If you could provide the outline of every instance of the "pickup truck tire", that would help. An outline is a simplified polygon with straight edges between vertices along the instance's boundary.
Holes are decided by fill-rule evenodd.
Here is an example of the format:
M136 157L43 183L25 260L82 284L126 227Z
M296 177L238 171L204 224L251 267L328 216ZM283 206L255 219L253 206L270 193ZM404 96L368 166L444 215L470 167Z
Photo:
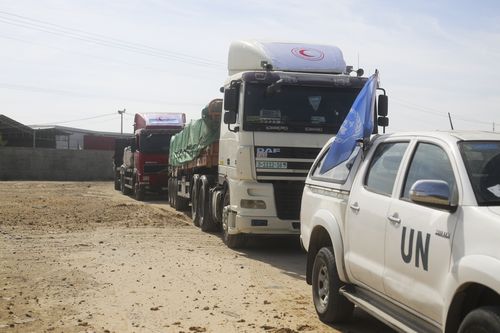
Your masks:
M191 215L193 222L194 225L198 227L200 226L199 204L199 200L198 196L199 192L199 175L195 174L192 178L192 182L191 203Z
M459 328L458 333L481 333L496 332L500 332L500 307L486 306L485 307L481 307L472 311L468 314L466 316Z
M223 213L222 224L223 240L227 247L233 249L235 249L240 248L244 246L245 240L244 236L239 234L229 234L228 231L228 223L227 218ZM224 194L223 203L223 207L229 206L230 204L230 197L229 190L226 190L226 193Z
M344 284L339 277L332 248L324 247L318 251L313 265L312 276L312 284L313 300L317 314L321 321L328 323L336 323L345 321L350 319L355 305L338 292Z
M216 223L213 219L210 210L210 205L209 186L210 188L209 180L203 175L200 179L201 184L200 188L199 199L198 206L199 204L199 224L202 231L207 232L212 231L216 231L217 227Z

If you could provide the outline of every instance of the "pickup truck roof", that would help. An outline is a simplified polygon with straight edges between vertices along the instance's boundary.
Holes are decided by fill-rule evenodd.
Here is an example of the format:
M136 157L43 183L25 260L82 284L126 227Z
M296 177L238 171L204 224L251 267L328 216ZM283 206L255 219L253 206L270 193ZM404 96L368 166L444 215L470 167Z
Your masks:
M447 141L451 140L452 142L461 141L490 140L500 140L500 133L485 131L472 130L468 131L462 130L451 130L449 131L417 131L399 132L395 133L385 134L385 136L394 137L428 137L439 138L443 140Z

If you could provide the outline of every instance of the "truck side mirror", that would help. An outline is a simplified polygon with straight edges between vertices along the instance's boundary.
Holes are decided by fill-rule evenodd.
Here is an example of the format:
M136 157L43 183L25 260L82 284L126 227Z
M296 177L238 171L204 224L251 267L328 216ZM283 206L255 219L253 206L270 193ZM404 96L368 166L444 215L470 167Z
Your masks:
M377 111L378 116L377 121L377 125L383 127L383 133L385 133L385 129L389 124L389 119L387 118L388 112L388 97L389 96L385 95L385 91L384 89L384 94L378 96Z
M388 113L388 96L386 95L379 95L378 98L378 115L382 117L387 117Z
M232 111L226 111L224 114L224 120L223 118L224 123L229 125L230 124L235 124L236 122L236 112Z
M224 110L231 111L232 111L235 115L238 109L238 103L239 91L240 90L235 87L229 87L224 90L224 101L223 99L224 105Z
M389 124L389 118L385 117L378 117L377 120L377 125L383 127L387 127Z

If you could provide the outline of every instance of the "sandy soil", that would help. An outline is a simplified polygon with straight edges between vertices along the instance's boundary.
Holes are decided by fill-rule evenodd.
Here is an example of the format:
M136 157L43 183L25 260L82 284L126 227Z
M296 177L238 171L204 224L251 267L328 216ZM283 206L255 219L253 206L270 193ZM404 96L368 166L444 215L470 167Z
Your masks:
M74 183L70 182L0 182L0 332L299 332L393 332L361 311L356 310L353 321L347 325L331 327L323 324L317 319L310 297L310 287L304 281L305 255L294 241L270 239L255 240L245 250L233 251L224 246L218 234L206 234L193 226L188 216L173 210L163 201L138 202L114 190L111 182Z

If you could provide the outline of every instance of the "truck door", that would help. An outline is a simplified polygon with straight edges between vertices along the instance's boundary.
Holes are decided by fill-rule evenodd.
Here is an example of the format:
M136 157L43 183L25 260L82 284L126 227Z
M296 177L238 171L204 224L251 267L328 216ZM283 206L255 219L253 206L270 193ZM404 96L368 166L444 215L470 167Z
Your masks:
M386 218L387 228L387 234L384 243L386 244L384 286L387 294L392 298L404 304L439 323L442 315L444 290L446 286L446 276L450 267L452 241L458 214L446 210L420 205L410 201L409 192L412 185L418 180L424 179L441 180L446 181L449 185L451 193L457 193L457 185L450 160L445 150L435 143L419 142L416 147L405 174L406 178L402 179L398 197L394 201Z
M383 291L383 277L385 250L384 242L387 224L387 215L391 203L394 186L400 165L409 142L387 142L378 145L373 154L367 168L360 170L351 191L346 212L346 223L347 251L346 260L348 268L355 280L369 287L379 291Z

